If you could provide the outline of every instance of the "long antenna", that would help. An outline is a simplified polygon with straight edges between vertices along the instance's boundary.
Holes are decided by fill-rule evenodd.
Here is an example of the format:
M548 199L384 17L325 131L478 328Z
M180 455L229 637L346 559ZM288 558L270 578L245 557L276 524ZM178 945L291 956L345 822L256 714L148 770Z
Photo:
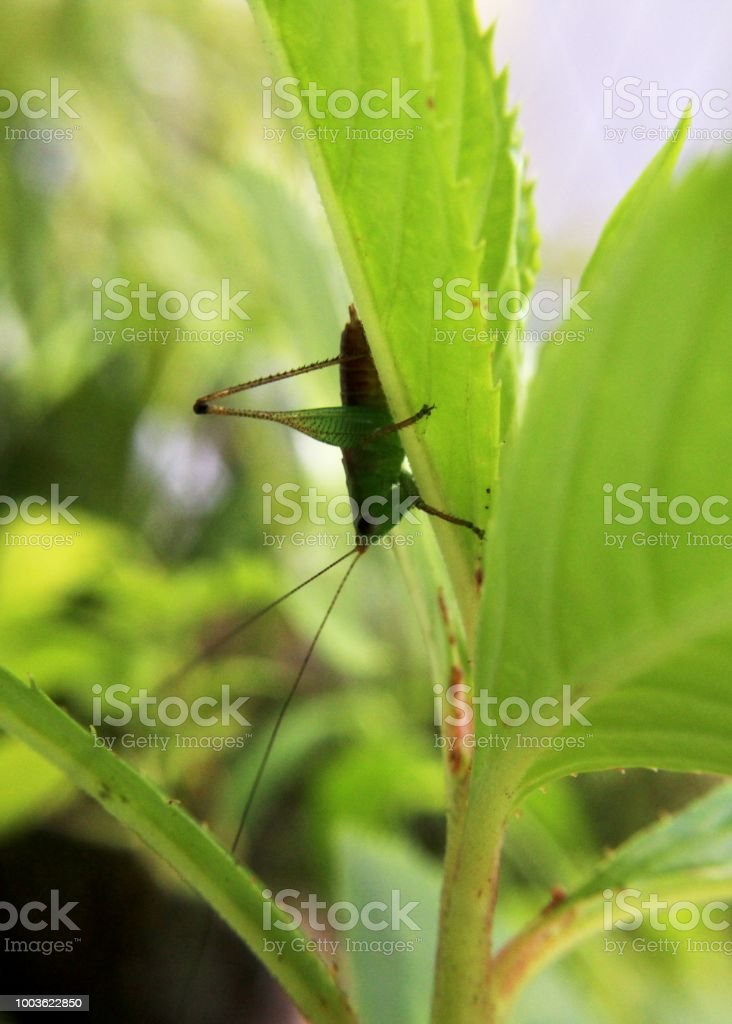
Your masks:
M230 642L234 638L288 598L312 582L328 572L346 559L353 556L359 549L355 548L327 565L267 605L220 637L204 646L204 648L164 679L158 688L158 692L171 689L200 664L206 661L210 656Z
M322 632L348 579L356 564L356 560L349 565L334 594L310 644L293 683L279 710L241 815L235 836L229 850L233 856L239 843L258 791L267 765L286 713L295 696ZM213 911L209 907L206 924L192 968L183 987L177 1015L182 1020L187 1019L186 1007L190 1008L188 997L198 974L210 935L213 923ZM253 621L272 607L308 583L352 555L363 555L368 548L364 547L357 547L339 558L260 612L249 621Z
M316 645L335 605L356 563L355 560L348 568L340 582L332 598L302 662L297 675L285 699L280 708L247 798L231 848L232 855L235 853L254 801L286 712L296 693L300 683L310 661ZM356 547L350 554L355 552L361 555L368 549Z

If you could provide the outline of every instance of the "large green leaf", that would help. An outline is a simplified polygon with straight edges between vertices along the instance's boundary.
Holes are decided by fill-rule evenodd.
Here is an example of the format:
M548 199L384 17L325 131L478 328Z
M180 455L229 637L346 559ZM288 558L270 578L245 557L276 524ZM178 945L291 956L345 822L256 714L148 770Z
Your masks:
M346 120L329 113L321 100L322 118L303 113L301 124L322 134L309 144L309 156L395 419L405 418L427 403L437 406L429 421L403 434L403 442L425 500L437 507L480 524L485 518L485 490L495 478L499 438L499 400L491 369L491 346L484 344L445 345L435 341L434 328L446 326L433 312L434 281L461 278L480 284L484 267L495 276L495 288L534 263L533 250L525 245L530 201L516 154L513 120L505 110L505 80L496 78L489 55L489 38L480 33L469 0L427 0L419 4L378 0L367 5L320 3L315 0L256 0L251 8L279 58L279 70L327 91L350 90L359 98L374 89L408 93L415 116L368 117L360 110ZM473 619L477 594L473 577L479 554L475 538L467 531L451 528L440 529L440 540L467 620ZM264 127L288 131L296 121L266 121ZM475 310L460 326L486 327ZM513 369L506 359L500 373L511 390ZM379 136L353 140L353 131ZM406 133L388 142L388 132Z
M659 822L628 840L603 863L593 878L576 891L569 902L582 900L609 887L615 889L634 884L648 886L663 878L672 879L681 876L714 882L721 881L728 886L732 878L732 784L718 786L703 798L694 802L677 815L665 817Z
M487 566L489 585L482 623L478 682L500 698L558 696L563 685L590 699L583 712L592 726L568 729L579 745L559 751L523 752L525 790L564 773L623 765L726 773L732 770L732 716L728 668L732 645L732 531L726 523L653 524L646 505L637 524L604 523L606 487L632 483L669 497L690 495L700 503L712 495L732 496L732 474L726 454L732 444L732 377L727 371L729 347L724 309L732 272L726 253L732 222L732 164L729 160L698 166L673 190L660 174L654 200L645 180L645 204L630 204L631 215L617 218L587 278L592 290L585 304L594 328L585 341L552 348L543 358L520 437L507 466ZM615 502L609 514L627 511Z

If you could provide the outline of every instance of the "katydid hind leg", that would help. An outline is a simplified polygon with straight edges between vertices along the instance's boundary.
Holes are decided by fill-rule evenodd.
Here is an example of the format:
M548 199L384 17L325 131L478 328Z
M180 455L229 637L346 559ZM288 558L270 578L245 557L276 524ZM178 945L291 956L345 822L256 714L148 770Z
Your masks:
M423 512L450 524L471 530L479 540L483 541L485 537L485 531L469 520L438 509L424 501L411 474L402 471L400 478L400 486L402 490L412 494L415 498L413 506Z

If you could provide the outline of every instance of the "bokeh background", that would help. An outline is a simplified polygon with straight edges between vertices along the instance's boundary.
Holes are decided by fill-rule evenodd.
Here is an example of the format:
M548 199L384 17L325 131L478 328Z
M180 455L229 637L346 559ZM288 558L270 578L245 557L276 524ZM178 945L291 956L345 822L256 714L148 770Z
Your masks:
M0 17L0 87L19 95L57 78L79 117L31 121L18 113L0 121L0 490L18 501L29 495L79 495L72 508L79 525L10 523L0 527L0 662L22 678L32 677L83 724L91 722L93 686L170 687L170 674L264 604L322 567L332 550L287 541L280 550L264 545L262 486L291 481L335 495L343 489L338 454L271 424L194 418L190 407L198 394L332 355L351 295L303 156L294 143L264 140L260 79L276 71L256 35L247 7L238 0L131 0L115 7L84 0L4 0ZM433 742L431 687L441 662L428 656L421 629L433 621L434 609L415 603L404 579L425 571L417 548L377 553L359 566L320 642L268 774L247 835L247 860L274 887L293 886L331 896L337 891L343 835L361 837L385 858L414 855L436 870L442 850L442 769ZM134 839L24 747L4 736L0 751L0 897L20 903L56 887L79 903L82 942L70 956L0 955L1 990L88 991L109 1020L179 1021L182 997L194 1021L293 1021L296 1016L253 958L223 930L215 930L192 987L185 988L207 919L198 901ZM710 0L688 8L657 1L592 10L574 4L480 3L486 23L499 13L498 59L509 64L536 187L545 267L540 285L579 273L606 216L656 150L655 144L603 141L602 78L629 74L695 90L732 87L729 13ZM326 576L176 683L174 692L194 697L225 681L249 695L254 727L243 751L125 752L228 843L273 716L338 581ZM551 886L578 883L602 851L704 790L712 780L636 772L570 779L531 799L509 835L499 923L506 935L547 902ZM520 1023L724 1020L732 991L724 956L608 955L599 936L532 983L516 1011ZM251 318L238 341L163 342L140 315L104 325L93 319L94 281L114 278L189 294L231 280ZM326 371L284 383L251 403L303 408L337 401L336 373ZM232 323L185 318L176 324L194 331L231 329ZM49 141L23 136L30 129L63 130L69 137ZM704 159L709 147L694 142L683 159ZM117 330L110 344L94 339L99 328ZM125 341L122 329L140 331L140 340Z

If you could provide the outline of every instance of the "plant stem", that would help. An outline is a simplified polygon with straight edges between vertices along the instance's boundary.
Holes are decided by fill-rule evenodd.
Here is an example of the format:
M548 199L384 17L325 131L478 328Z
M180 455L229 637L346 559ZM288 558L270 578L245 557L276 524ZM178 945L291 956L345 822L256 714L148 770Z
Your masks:
M581 914L579 908L573 907L565 911L559 910L542 914L525 929L508 942L494 959L493 980L496 1003L502 1018L506 1016L515 997L526 981L550 961L555 959L597 928L596 922Z
M508 816L513 806L517 783L521 776L522 764L503 756L475 758L474 772L467 799L454 806L462 824L461 834L450 839L446 858L432 1016L432 1024L496 1024L497 994L490 974L493 917L498 888L501 849Z

